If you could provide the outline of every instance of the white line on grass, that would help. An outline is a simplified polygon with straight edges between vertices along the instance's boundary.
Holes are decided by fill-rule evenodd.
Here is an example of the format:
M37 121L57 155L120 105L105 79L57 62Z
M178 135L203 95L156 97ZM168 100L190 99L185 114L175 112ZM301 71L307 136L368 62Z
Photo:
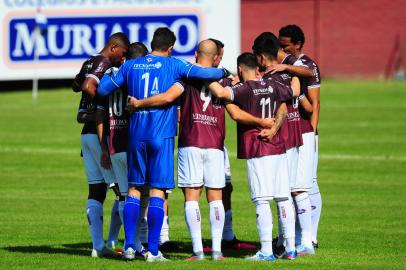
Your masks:
M0 146L0 153L11 153L44 154L71 154L78 155L80 152L80 148L48 148L44 147L40 148L36 147L24 147ZM377 156L367 155L345 154L319 154L319 159L326 160L361 160L384 161L406 161L406 156L379 155ZM229 156L236 158L236 153L232 151L229 151Z

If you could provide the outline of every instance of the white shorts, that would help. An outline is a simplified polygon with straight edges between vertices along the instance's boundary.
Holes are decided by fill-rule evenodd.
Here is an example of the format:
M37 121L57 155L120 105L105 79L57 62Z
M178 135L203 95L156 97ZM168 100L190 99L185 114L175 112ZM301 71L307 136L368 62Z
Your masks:
M231 183L231 170L229 158L227 149L224 145L224 161L225 169L225 180L227 184Z
M316 182L317 181L317 177L318 163L318 135L316 135L315 138L315 150L313 166L313 178Z
M303 145L299 147L298 164L297 175L295 181L295 183L291 184L291 191L294 192L301 191L305 192L310 190L312 186L313 178L313 170L314 166L313 164L314 160L315 146L315 141L314 132L310 132L303 134L302 133Z
M100 161L102 152L97 135L95 134L82 134L81 137L82 151L88 182L90 184L94 184L105 183L110 184L115 182L115 178L114 174L112 170L107 170L102 167Z
M289 173L289 179L290 187L294 186L296 182L297 172L298 167L299 147L294 147L292 148L287 150L286 154L287 154L288 167Z
M247 161L247 178L250 191L251 199L254 202L260 200L270 200L274 198L287 198L290 196L289 179L287 157L285 153L280 155L272 155L249 159Z
M210 148L186 147L180 147L178 150L178 187L198 187L205 186L211 188L222 188L225 186L224 159L224 154L221 150Z
M125 152L120 152L114 154L110 156L112 165L112 168L116 177L116 180L118 184L121 195L125 196L127 195L128 187L128 178L127 157L127 153Z

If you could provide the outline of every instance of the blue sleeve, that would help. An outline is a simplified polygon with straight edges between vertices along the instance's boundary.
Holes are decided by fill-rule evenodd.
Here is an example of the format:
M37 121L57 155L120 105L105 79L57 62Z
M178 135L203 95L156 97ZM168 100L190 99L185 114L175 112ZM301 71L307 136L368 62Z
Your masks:
M194 65L192 65L187 75L187 78L210 79L208 80L217 80L221 79L224 75L224 71L223 69L215 68L204 68Z
M189 62L183 60L178 58L175 58L177 70L178 70L180 77L187 78L207 79L210 80L217 80L221 79L224 75L224 71L223 69L213 68L205 68L194 65Z
M126 80L126 75L125 77L126 71L126 66L122 65L120 69L118 71L116 75L112 76L109 74L104 74L101 81L100 82L97 90L97 94L102 96L106 96L113 92L116 89L121 87L125 84Z

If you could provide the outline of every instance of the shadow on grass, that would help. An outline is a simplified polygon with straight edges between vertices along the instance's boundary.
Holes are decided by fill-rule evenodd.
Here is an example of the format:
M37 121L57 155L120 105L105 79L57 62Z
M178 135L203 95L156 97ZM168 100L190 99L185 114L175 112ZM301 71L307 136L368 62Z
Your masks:
M68 255L83 256L90 257L92 244L90 243L74 243L70 244L63 244L62 247L56 247L48 245L30 246L16 246L2 247L0 248L9 252L26 253L31 253L54 254L63 254ZM108 259L114 259L113 257Z
M191 256L192 252L192 246L191 242L172 241L168 248L160 249L168 258L173 259L185 259ZM257 249L251 250L237 249L227 248L223 247L223 254L225 257L236 258L243 258L249 255L254 255L257 251ZM211 241L203 240L203 247L211 246ZM256 246L258 249L258 243L250 241L242 241L242 242ZM209 258L211 254L209 253L205 253L206 257Z
M26 253L59 254L90 257L92 245L90 242L85 242L81 243L72 243L62 244L62 246L39 245L37 246L16 246L2 247L0 248L9 252ZM192 253L192 245L190 241L185 242L181 241L170 241L171 244L164 248L159 249L170 259L178 259L182 260L188 258ZM249 250L227 249L223 249L223 253L225 257L242 258L248 255L254 254L257 250ZM245 241L243 242L258 246L258 243L249 241ZM204 241L204 246L211 246L210 241ZM206 253L206 256L209 257L211 253Z

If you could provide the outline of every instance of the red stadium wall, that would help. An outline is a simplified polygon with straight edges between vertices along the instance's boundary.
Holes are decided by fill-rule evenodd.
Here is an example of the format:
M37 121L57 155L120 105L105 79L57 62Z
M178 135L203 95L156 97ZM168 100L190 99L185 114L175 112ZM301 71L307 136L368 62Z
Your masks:
M288 24L297 24L304 30L306 39L304 52L314 59L319 64L322 76L326 77L379 78L392 74L398 65L406 69L406 0L385 1L381 0L277 0L270 1L262 0L241 0L241 11L242 51L250 51L253 41L258 34L264 31L272 31L277 35L279 28Z

